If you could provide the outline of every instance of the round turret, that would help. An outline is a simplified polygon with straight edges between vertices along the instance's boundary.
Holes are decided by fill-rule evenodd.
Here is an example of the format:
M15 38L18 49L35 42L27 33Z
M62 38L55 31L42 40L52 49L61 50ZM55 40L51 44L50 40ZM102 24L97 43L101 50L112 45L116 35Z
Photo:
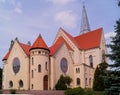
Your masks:
M48 83L49 63L49 49L48 47L42 38L41 35L39 35L35 42L33 44L31 48L30 49L30 89L32 90L36 89L34 90L48 90L48 84L50 83Z

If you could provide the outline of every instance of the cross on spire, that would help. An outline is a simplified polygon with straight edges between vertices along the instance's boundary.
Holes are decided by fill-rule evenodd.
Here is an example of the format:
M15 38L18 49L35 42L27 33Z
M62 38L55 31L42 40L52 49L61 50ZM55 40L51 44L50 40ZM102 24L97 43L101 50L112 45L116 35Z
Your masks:
M90 28L88 19L86 11L85 4L83 3L82 16L81 23L80 34L86 33L86 32L90 31Z

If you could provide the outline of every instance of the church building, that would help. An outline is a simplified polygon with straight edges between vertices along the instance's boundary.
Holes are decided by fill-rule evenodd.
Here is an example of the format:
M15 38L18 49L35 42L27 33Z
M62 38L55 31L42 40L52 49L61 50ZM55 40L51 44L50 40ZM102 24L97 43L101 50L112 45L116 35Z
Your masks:
M103 28L100 28L93 30L90 29L89 23L85 7L85 5L83 5L82 16L80 33L79 35L74 37L62 28L59 29L57 34L51 47L48 47L41 35L38 36L32 45L29 44L31 43L25 44L20 42L17 37L14 41L11 41L11 44L9 49L2 61L3 61L3 81L2 85L3 89L9 89L30 90L50 90L55 89L55 86L57 82L61 75L67 76L65 75L71 76L72 80L72 81L70 85L71 88L77 87L88 88L92 88L93 84L94 77L94 73L97 66L99 64L104 61L108 61L104 58L104 54L108 53L107 52Z

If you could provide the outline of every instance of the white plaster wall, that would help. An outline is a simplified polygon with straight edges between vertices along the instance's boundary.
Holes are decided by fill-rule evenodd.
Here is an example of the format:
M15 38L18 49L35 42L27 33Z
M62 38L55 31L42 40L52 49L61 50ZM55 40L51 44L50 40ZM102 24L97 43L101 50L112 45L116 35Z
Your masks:
M29 88L29 58L24 52L20 46L16 40L12 49L8 59L7 60L7 64L5 64L4 69L4 80L3 84L4 82L3 86L4 84L4 89L23 89L28 90ZM13 62L14 58L17 58L15 57L19 58L20 64L20 69L18 73L16 75L13 71ZM22 80L24 84L25 85L21 88L19 88L19 80ZM13 81L13 86L14 87L10 88L9 83L10 80Z
M45 75L49 75L49 56L48 56L49 52L47 50L41 49L37 49L29 51L31 52L31 56L29 57L32 59L33 56L34 60L34 64L32 66L32 60L31 60L30 65L30 73L31 71L30 76L30 86L31 90L39 90L44 90L43 83L43 79ZM41 72L38 72L38 67L39 63L41 66ZM48 67L47 65L48 69L48 70L46 70L45 65L46 61L47 63ZM34 76L32 79L32 69L34 72ZM38 51L41 51L42 54L38 54ZM46 51L48 54L46 56L45 53ZM32 88L32 83L33 85L33 89ZM33 55L32 53L33 51L34 53ZM48 77L49 79L49 76Z
M60 75L64 74L63 75L65 74L61 71L60 64L61 60L63 57L67 59L68 63L68 69L66 73L66 75L68 75L73 79L73 83L71 83L71 86L75 85L73 84L74 82L74 73L73 68L74 70L73 65L73 60L72 62L71 57L67 48L65 44L63 44L59 49L54 56L55 58L54 63L55 61L54 66L54 87L60 77Z

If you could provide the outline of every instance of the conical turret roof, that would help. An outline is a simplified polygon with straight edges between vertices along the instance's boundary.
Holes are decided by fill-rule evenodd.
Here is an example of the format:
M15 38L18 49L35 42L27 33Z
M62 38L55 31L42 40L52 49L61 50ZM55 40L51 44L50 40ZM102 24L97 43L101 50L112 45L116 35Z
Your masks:
M49 50L48 46L46 44L41 35L39 35L33 44L30 50L35 49L45 49Z

